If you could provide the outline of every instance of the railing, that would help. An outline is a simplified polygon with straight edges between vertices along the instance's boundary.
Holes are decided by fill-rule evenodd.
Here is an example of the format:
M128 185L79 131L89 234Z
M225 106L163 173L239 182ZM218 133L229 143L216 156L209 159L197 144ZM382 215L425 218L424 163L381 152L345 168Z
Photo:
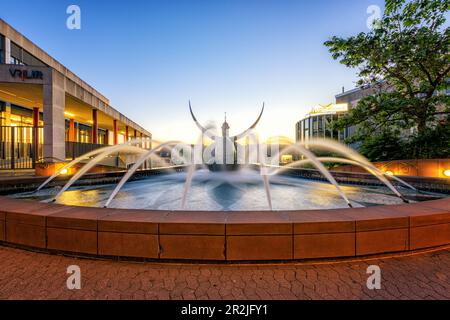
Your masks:
M0 170L34 169L37 162L43 161L43 142L44 138L43 131L43 127L21 126L0 126ZM65 147L66 159L74 159L86 153L107 146L103 144L98 144L75 142L65 141ZM115 167L126 168L127 164L127 160L125 156L121 154L112 154L103 161L106 165Z
M72 159L72 160L89 152L101 148L105 147L108 145L100 144L84 143L78 142L74 142L66 141L65 143L66 155L66 159ZM126 157L122 154L118 153L114 153L104 158L100 164L113 167L122 168L126 168Z
M66 141L65 144L66 159L74 159L84 154L89 152L106 146L107 145L100 144L86 143L76 142Z
M38 159L42 158L42 145L43 129L42 127L22 126L0 126L0 170L29 169L33 169L37 160Z

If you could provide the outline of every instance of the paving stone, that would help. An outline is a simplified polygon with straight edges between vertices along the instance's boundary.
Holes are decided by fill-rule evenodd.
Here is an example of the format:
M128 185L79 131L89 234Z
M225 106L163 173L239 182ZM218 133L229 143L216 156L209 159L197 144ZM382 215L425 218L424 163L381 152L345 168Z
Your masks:
M0 299L196 299L200 300L217 299L243 300L248 299L441 299L450 299L450 248L442 249L438 251L374 258L364 260L332 261L321 263L305 263L229 265L218 264L198 265L194 264L144 263L87 259L33 252L0 246ZM369 265L378 265L381 269L381 290L369 290L366 286L367 275L366 270ZM66 270L69 265L78 265L81 270L81 290L69 290L66 286L67 275Z

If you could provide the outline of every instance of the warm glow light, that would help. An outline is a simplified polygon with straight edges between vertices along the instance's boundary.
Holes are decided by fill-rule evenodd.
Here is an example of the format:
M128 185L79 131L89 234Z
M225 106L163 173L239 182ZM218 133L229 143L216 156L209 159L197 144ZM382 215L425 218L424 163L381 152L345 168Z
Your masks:
M284 164L291 163L293 160L293 156L291 155L282 155L281 158L281 162Z
M32 103L35 102L31 100L23 97L18 97L19 99L27 101Z
M447 169L443 171L444 176L449 177L450 177L450 169Z
M0 91L1 92L15 97L18 96L14 94L7 91L1 90Z
M313 115L329 113L341 112L345 112L348 111L348 105L345 103L341 104L337 104L319 105L314 107L309 113L309 115Z
M64 175L68 173L68 169L66 168L62 170L61 169L60 174Z
M75 117L75 115L71 113L67 112L64 112L65 115L71 117Z
M392 171L385 171L385 174L392 176L394 175Z
M19 121L20 122L21 121L21 117L19 116L10 115L10 120L15 121Z

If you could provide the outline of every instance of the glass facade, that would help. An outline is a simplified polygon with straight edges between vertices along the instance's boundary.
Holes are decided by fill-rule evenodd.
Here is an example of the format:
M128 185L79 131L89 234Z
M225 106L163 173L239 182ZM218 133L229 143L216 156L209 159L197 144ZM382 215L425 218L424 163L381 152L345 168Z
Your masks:
M43 146L43 115L40 111L39 118L38 128L33 127L33 110L29 108L24 107L5 101L0 101L0 169L27 169L32 168L34 161L42 158ZM36 139L36 134L38 138Z
M28 127L33 127L33 113L32 109L13 104L8 103L0 100L0 126ZM38 126L43 126L43 114L44 113L40 112L39 117L39 122Z
M0 34L0 63L2 64L6 63L18 65L42 66L47 66L43 62L24 49L18 45L11 41L10 44L10 53L8 59L6 59L6 39L4 35Z
M43 62L38 59L18 45L11 41L11 48L10 59L9 63L12 64L20 65L41 66L46 66Z
M6 111L6 102L2 101L0 101L0 124L1 126L5 125L6 117L5 113Z
M75 136L79 138L78 139L77 141L83 143L91 143L91 130L92 130L90 126L82 124L79 123L75 128Z
M90 125L82 124L76 121L74 123L74 142L88 143L92 143L92 126ZM108 138L107 140L108 130L98 128L98 135L97 144L107 144ZM66 118L65 123L65 141L70 141L70 120Z
M348 129L340 130L332 130L331 123L339 119L340 115L338 112L333 114L329 114L311 115L299 121L296 125L296 137L297 141L307 141L311 138L329 138L337 140L343 142L348 136Z
M98 139L97 143L100 144L107 144L107 130L102 129L98 129Z

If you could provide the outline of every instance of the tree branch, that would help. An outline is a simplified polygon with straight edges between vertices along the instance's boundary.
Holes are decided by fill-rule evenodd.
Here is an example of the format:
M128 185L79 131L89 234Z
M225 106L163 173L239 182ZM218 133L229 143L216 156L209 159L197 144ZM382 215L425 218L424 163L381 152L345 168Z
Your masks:
M422 63L419 60L418 64L420 68L425 74L428 79L428 80L430 83L430 85L434 86L434 82L431 76L431 75Z

